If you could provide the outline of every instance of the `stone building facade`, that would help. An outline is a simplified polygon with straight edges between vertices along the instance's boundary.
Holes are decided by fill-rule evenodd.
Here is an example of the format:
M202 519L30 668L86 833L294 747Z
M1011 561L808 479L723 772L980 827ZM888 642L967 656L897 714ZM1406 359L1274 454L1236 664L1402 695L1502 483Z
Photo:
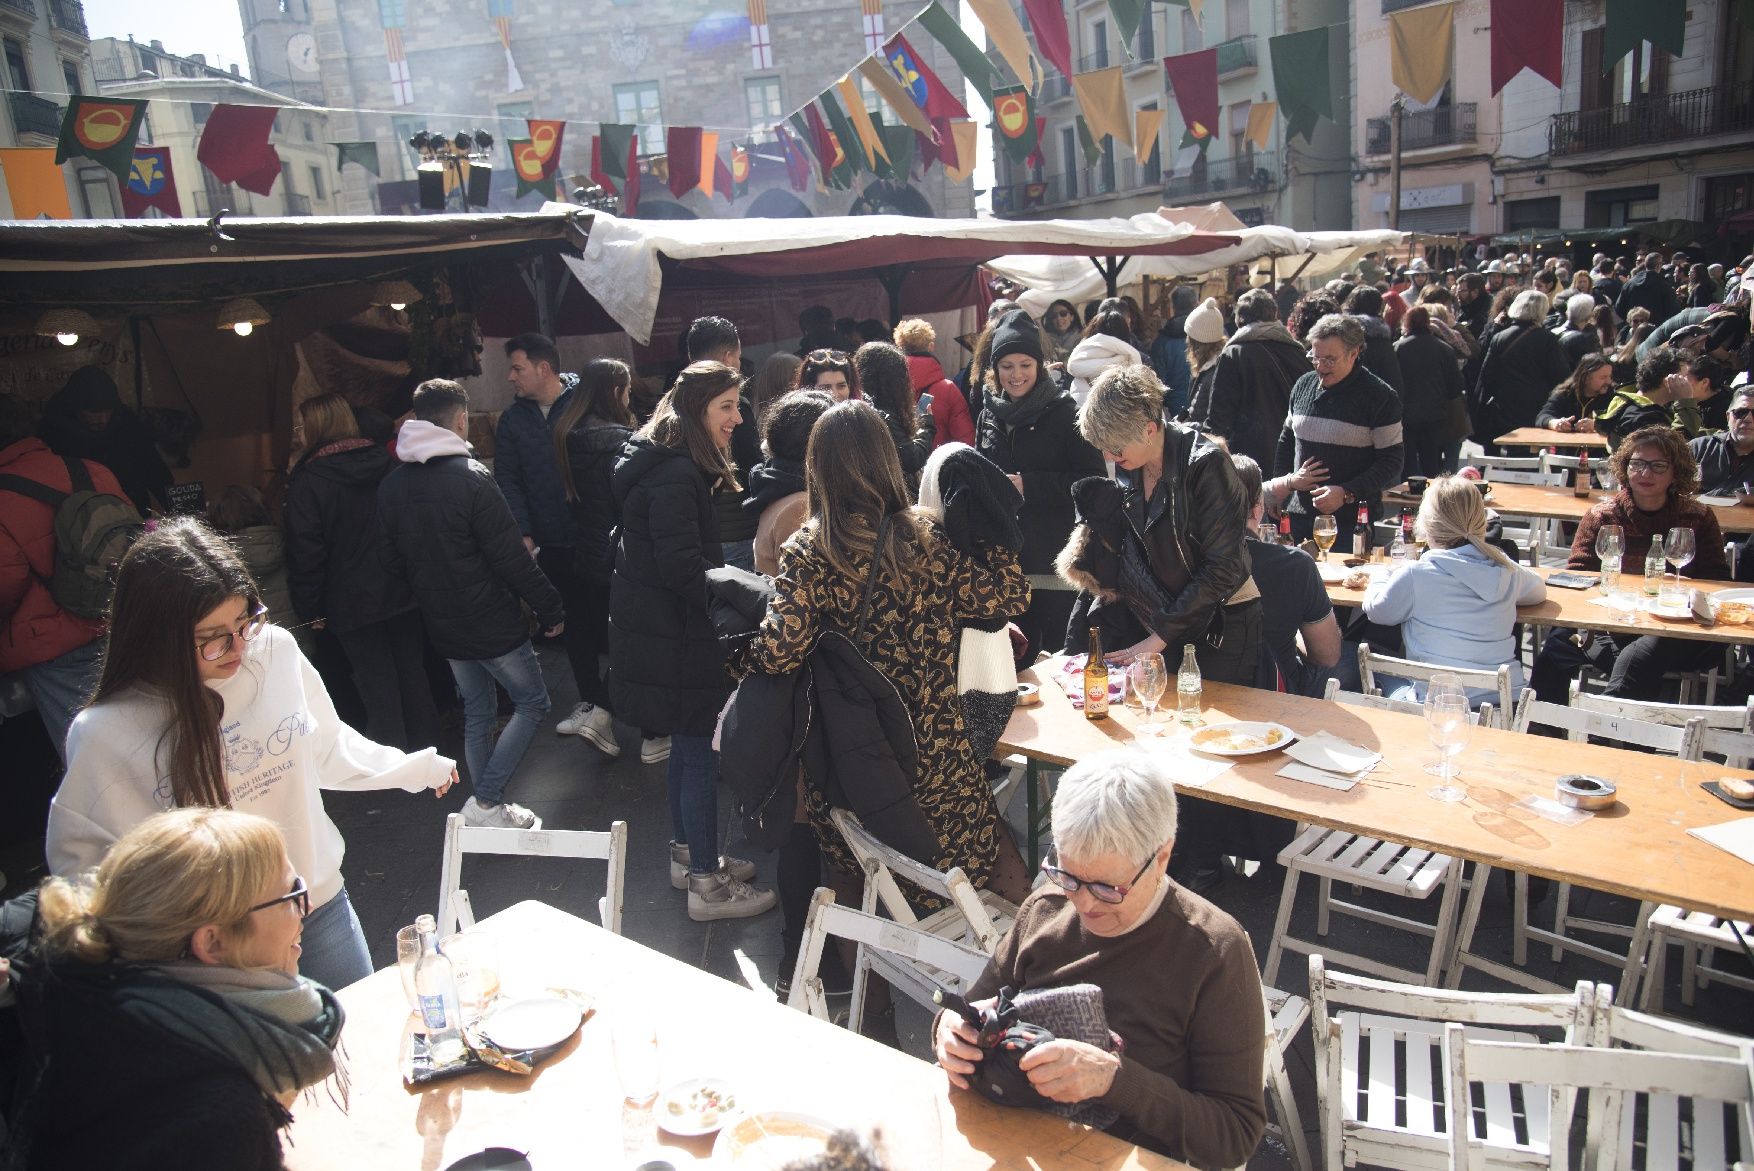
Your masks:
M0 3L0 78L6 91L4 107L0 111L0 147L45 149L56 147L67 96L97 93L85 16L80 0L5 0ZM116 177L94 160L81 158L61 166L69 209L74 218L110 218L120 214ZM0 219L17 215L3 171L0 167Z

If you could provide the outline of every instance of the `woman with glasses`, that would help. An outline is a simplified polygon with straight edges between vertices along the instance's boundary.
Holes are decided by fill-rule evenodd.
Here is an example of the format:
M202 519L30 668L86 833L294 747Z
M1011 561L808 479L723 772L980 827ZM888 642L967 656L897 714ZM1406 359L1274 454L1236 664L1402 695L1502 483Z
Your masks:
M1083 337L1082 323L1074 306L1066 300L1056 299L1048 307L1040 321L1055 351L1053 360L1065 361Z
M320 678L288 632L267 622L256 584L231 546L197 520L182 517L162 524L135 544L118 566L109 642L96 692L69 731L67 771L50 809L46 852L52 873L68 877L97 865L114 841L156 812L175 807L229 807L265 816L284 833L291 862L308 883L313 909L304 939L306 973L327 986L341 988L371 973L370 954L340 873L345 842L323 808L319 789L447 791L456 780L455 764L429 747L410 753L375 743L342 723Z
M299 975L301 943L311 899L276 826L265 818L228 810L193 808L158 813L135 826L113 845L94 875L54 879L0 911L0 953L15 956L12 976L25 1038L13 1144L28 1168L147 1167L266 1169L283 1166L279 1133L299 1092L334 1075L343 1012L328 988Z
M1121 1043L1108 1049L1060 1038L1029 1051L1019 1063L1036 1090L1055 1103L1108 1107L1110 1134L1202 1167L1246 1165L1265 1128L1260 1056L1264 1023L1260 980L1248 936L1230 915L1170 879L1164 871L1177 833L1177 803L1168 763L1139 750L1115 750L1087 759L1063 774L1050 809L1054 848L1042 869L1047 878L1020 906L1017 919L966 996L985 1004L1003 987L1029 993L1087 983L1100 987L1107 1028ZM955 1085L965 1088L983 1056L972 1029L954 1013L940 1012L933 1025L933 1052Z
M828 393L837 403L861 397L856 370L851 355L841 350L819 349L807 353L799 369L796 389L814 389Z

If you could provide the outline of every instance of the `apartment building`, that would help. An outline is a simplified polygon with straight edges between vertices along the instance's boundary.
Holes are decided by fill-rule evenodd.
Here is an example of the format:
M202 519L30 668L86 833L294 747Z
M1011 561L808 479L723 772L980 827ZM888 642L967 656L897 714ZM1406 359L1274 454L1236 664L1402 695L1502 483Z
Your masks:
M0 46L4 59L5 106L0 113L0 148L55 148L68 96L97 93L83 8L79 0L0 0ZM91 159L78 159L61 167L68 211L77 218L108 218L118 214L119 204L115 176ZM14 208L11 192L0 167L0 219L25 214Z

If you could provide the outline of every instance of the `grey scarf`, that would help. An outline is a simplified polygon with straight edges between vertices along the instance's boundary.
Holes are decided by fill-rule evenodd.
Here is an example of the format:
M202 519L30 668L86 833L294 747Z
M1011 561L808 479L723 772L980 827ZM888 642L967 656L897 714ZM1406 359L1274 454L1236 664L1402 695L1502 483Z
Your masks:
M987 392L987 409L1007 432L1032 425L1040 419L1054 402L1066 394L1043 370L1034 387L1021 397L1013 399L1001 389Z

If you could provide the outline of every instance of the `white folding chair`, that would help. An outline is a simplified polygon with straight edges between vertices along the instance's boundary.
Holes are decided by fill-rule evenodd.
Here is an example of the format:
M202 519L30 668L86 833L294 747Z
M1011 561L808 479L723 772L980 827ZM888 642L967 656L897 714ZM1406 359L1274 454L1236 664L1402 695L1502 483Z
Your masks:
M1310 1004L1304 998L1263 985L1266 1025L1265 1090L1276 1120L1268 1128L1277 1130L1281 1140L1291 1156L1295 1171L1313 1171L1300 1113L1290 1081L1285 1057L1310 1015Z
M626 822L616 820L607 831L565 830L527 830L468 826L459 812L447 816L438 913L439 933L442 938L461 927L473 927L474 917L466 891L460 888L462 859L465 854L490 854L602 860L607 862L606 894L597 903L602 925L619 935L621 928L627 831Z
M1661 905L1646 918L1647 938L1640 1008L1662 1012L1666 981L1666 959L1669 946L1678 945L1682 950L1681 997L1684 1005L1694 1005L1696 989L1707 987L1713 979L1744 990L1754 991L1754 977L1718 965L1715 959L1718 948L1738 956L1745 945L1754 944L1754 923L1727 919L1704 911L1690 911L1678 906Z
M960 868L953 868L947 873L937 871L884 844L863 827L856 815L838 807L829 814L866 877L860 909L869 914L881 911L899 923L965 943L990 955L1015 919L1018 907L994 892L976 889ZM925 891L948 901L946 907L922 918L916 915L898 881L899 876Z
M1449 666L1389 656L1374 652L1365 644L1359 644L1358 651L1361 685L1364 693L1380 696L1385 694L1378 677L1383 676L1428 684L1432 676L1441 673L1453 674L1467 690L1495 690L1498 712L1509 713L1514 704L1508 663L1493 670Z
M1310 957L1310 988L1318 1105L1326 1168L1337 1170L1362 1163L1415 1171L1448 1167L1450 1143L1447 1081L1435 1067L1445 1024L1465 1024L1469 1036L1532 1043L1549 1033L1576 1045L1589 1036L1596 988L1582 981L1571 995L1480 994L1428 989L1328 972L1319 955ZM1487 1141L1487 1166L1498 1168L1544 1167L1547 1144L1482 1126L1477 1118L1470 1135ZM1546 1092L1519 1074L1488 1087L1493 1098L1510 1097L1512 1085L1525 1098Z
M1328 701L1367 709L1419 716L1424 716L1424 707L1420 701L1395 699L1379 695L1340 690L1339 679L1329 678L1326 683L1323 698ZM1470 724L1492 728L1502 728L1509 713L1500 713L1491 702L1481 704L1469 716Z
M1754 697L1739 706L1675 703L1616 698L1584 691L1574 679L1570 691L1570 706L1581 710L1682 728L1695 719L1703 720L1702 753L1706 756L1721 756L1730 768L1746 768L1754 755L1754 740L1749 740L1747 734L1754 733Z

